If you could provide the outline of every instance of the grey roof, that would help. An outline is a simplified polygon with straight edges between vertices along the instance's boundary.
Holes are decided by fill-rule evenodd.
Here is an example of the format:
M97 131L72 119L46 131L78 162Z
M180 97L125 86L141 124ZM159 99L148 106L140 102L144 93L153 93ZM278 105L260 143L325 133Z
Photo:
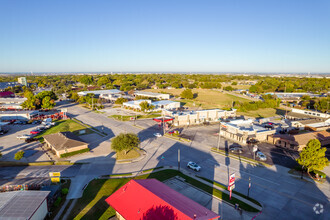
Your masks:
M50 192L48 191L14 191L8 192L0 193L0 219L19 220L23 220L30 219L43 202L47 197Z
M43 136L45 140L54 147L57 151L67 149L84 145L87 145L87 143L85 142L77 136L70 132L58 132L60 133L56 133Z
M0 82L0 90L3 90L9 87L13 87L18 85L22 85L17 82Z

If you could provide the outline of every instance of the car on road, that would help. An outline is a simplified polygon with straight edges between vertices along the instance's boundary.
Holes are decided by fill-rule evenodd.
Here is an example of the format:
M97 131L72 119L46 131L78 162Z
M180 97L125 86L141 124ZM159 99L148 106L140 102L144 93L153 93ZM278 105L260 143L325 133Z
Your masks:
M31 135L25 134L17 136L18 139L26 139L31 137Z
M14 124L20 125L27 124L27 121L15 121Z
M154 133L153 135L157 137L160 137L163 136L159 133Z
M40 133L42 131L38 130L34 130L30 131L30 134L34 134L35 135Z
M252 138L248 140L247 139L247 144L255 144L259 143L259 141L253 138Z
M41 121L37 120L36 120L31 123L32 124L41 124Z
M260 151L259 150L256 154L256 156L260 159L258 160L265 161L267 160L267 157Z
M200 171L201 169L201 167L197 164L194 162L190 161L189 163L188 161L187 167L191 169L196 171Z
M28 143L33 142L39 140L36 138L31 137L24 140L26 141L24 142Z
M234 145L229 147L229 151L232 153L239 153L239 154L243 152L242 146L238 145Z
M9 131L7 130L0 130L0 135L3 135L7 133Z

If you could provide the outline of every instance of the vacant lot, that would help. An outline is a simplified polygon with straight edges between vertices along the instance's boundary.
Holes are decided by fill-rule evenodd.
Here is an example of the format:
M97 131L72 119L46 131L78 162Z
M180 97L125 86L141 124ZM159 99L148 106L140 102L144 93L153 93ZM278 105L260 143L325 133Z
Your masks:
M239 114L250 117L259 118L264 118L276 116L281 115L285 115L285 110L281 109L265 108L263 109L259 109L254 111L242 112L237 113Z
M60 120L56 122L55 126L52 127L46 130L40 134L36 136L36 138L40 138L44 136L45 135L61 132L68 132L66 131L73 132L75 135L79 135L79 131L81 130L85 130L85 134L89 134L94 132L90 129L70 119L66 119L68 120Z
M207 89L192 89L193 92L195 95L197 97L191 100L184 99L180 100L185 107L199 107L203 109L216 108L225 108L232 107L232 105L233 101L248 102L249 100L232 95L223 93L219 91ZM150 90L146 90L144 91L155 92L162 92L171 94L174 96L180 96L180 95L184 89L154 89Z

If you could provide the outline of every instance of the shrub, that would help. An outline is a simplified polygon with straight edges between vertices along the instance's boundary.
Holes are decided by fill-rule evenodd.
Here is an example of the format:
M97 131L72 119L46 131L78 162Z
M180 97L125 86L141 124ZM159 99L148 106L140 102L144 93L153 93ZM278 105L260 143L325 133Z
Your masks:
M21 160L24 156L24 151L19 151L15 154L14 159L17 160Z
M69 157L74 155L83 153L91 151L89 150L91 149L87 148L85 149L84 149L76 151L63 154L60 155L60 159L61 158Z
M316 170L312 171L312 174L315 174L315 177L317 173L319 177L323 179L327 178L326 177L326 174L320 171Z
M60 205L62 198L60 197L58 197L54 203L54 206L57 207Z
M69 191L68 188L63 188L61 191L62 195L67 195Z

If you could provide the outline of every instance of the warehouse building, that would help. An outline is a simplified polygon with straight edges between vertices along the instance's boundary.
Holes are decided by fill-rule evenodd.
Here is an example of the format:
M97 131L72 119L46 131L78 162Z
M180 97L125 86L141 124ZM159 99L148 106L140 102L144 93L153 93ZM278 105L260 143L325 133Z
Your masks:
M162 100L160 101L152 102L151 104L156 107L155 108L154 110L172 109L176 109L180 108L180 102L178 102L167 100Z
M0 219L27 220L27 219L36 220L40 220L44 219L48 213L47 198L50 192L48 191L12 191L10 192L6 192L0 193Z
M124 93L121 91L116 89L112 89L110 90L101 90L87 91L83 91L76 93L80 96L86 96L88 94L94 94L96 98L97 97L101 97L101 95L105 97L107 94L107 96L112 95Z
M150 92L136 91L135 93L134 91L134 96L140 96L144 97L153 98L161 100L165 100L170 99L170 94L156 93Z
M165 116L169 116L174 118L173 123L174 126L182 126L200 124L207 122L217 122L222 118L236 117L236 109L233 109L229 111L225 110L215 109L211 109L207 110L186 111L164 110L164 112Z
M36 117L39 113L39 111L33 110L20 110L16 111L1 111L0 114L0 120L29 120L34 117Z

